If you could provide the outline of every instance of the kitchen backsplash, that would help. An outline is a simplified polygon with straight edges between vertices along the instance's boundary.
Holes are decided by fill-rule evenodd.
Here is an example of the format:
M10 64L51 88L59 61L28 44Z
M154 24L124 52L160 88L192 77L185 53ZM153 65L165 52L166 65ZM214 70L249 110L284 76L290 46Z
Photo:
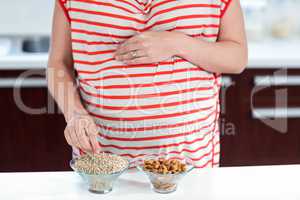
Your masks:
M54 4L54 0L0 0L0 35L48 35L51 31L51 26L52 16Z
M250 41L260 41L268 38L277 39L300 39L300 11L300 0L241 0L244 11L246 26L247 34Z

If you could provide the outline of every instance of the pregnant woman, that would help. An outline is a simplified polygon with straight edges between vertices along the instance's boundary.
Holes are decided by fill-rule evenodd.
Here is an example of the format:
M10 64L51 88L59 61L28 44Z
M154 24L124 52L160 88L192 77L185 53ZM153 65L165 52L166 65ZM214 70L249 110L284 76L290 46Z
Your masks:
M247 64L247 46L242 13L239 0L57 0L54 15L52 42L49 61L48 74L49 89L64 115L67 123L65 134L66 140L73 148L73 155L77 156L82 153L103 151L121 155L129 159L135 159L147 154L164 154L187 157L193 160L197 168L215 167L219 165L220 151L218 119L220 110L219 105L219 94L222 73L240 73Z

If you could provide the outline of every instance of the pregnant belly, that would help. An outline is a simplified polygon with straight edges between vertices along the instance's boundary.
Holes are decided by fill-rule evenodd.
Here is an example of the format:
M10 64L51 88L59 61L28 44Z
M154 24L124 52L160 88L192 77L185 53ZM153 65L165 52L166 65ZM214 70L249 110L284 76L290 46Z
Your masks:
M154 64L135 66L129 66L113 67L119 65L111 65L107 67L102 67L102 72L85 74L79 74L80 82L80 92L83 100L87 108L93 116L109 123L117 121L129 121L133 123L148 120L160 122L166 119L171 119L177 121L185 117L196 114L200 117L206 115L210 112L215 109L218 97L218 88L216 85L215 77L211 74L187 62L170 62L166 61L158 64Z

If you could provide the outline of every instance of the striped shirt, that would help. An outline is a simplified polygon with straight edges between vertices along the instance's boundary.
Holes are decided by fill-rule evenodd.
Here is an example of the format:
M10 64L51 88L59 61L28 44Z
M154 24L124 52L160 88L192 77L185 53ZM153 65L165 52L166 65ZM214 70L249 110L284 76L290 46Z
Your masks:
M216 42L219 34L220 21L231 0L59 0L70 23L71 30L74 67L78 75L80 94L87 109L99 127L99 135L98 140L103 151L121 155L129 159L133 159L150 154L164 154L187 157L194 161L195 166L201 168L218 166L220 150L218 121L219 115L219 93L221 81L220 74L211 73L201 68L180 57L175 56L160 63L128 65L114 59L114 53L120 44L135 35L145 31L178 31L190 36L212 42ZM74 150L75 155L78 150Z

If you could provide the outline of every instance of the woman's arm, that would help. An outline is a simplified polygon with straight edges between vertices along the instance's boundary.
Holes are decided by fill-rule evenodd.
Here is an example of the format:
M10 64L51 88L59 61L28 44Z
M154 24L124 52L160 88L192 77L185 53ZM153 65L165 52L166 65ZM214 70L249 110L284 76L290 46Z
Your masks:
M223 73L241 73L247 64L248 57L246 36L245 31L242 10L238 0L233 0L221 20L220 31L218 41L214 43L205 41L198 38L193 38L179 32L155 32L151 31L140 34L131 38L119 47L116 53L116 59L129 64L150 63L163 61L173 56L179 56L210 72ZM132 51L136 51L133 55Z
M81 102L81 100L76 85L73 66L71 42L70 26L66 18L60 5L56 2L54 14L52 38L47 72L48 86L49 90L62 112L68 125L65 131L65 136L69 144L72 146L86 150L91 150L99 147L96 141L97 128L92 119L88 114Z
M208 71L220 73L239 73L243 71L247 64L248 60L247 42L246 37L243 18L242 10L239 1L233 0L227 10L221 21L220 31L218 41L215 43L208 42L185 36L186 35L179 34L175 36L175 40L180 41L177 47L175 47L177 55L186 59L202 67Z
M80 98L77 92L73 67L72 60L71 40L70 36L69 25L65 18L60 6L56 3L54 15L51 43L48 65L48 71L47 75L48 81L48 86L49 90L53 96L64 115L67 122L72 118L75 112L84 112L84 109L80 101Z

